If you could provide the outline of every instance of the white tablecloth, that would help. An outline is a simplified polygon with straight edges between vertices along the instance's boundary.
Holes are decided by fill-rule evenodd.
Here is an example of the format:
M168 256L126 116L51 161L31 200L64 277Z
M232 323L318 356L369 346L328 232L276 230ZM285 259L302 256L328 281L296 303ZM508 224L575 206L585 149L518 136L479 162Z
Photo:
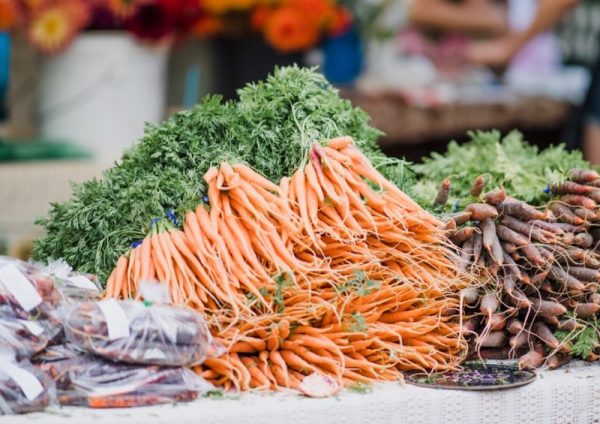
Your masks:
M363 424L422 424L429 423L458 424L529 423L583 424L600 423L600 365L579 364L559 370L541 372L536 382L523 387L499 391L475 392L428 389L394 383L388 383L375 386L371 392L366 394L344 392L335 397L326 399L312 399L290 394L244 394L225 399L200 399L192 403L132 409L104 410L93 410L81 408L69 408L53 409L47 412L13 417L0 418L0 422L15 424L55 423L74 424L101 423L114 424L150 424L159 423L182 424L192 423L205 424L231 424L236 423L255 424L320 424L324 423Z

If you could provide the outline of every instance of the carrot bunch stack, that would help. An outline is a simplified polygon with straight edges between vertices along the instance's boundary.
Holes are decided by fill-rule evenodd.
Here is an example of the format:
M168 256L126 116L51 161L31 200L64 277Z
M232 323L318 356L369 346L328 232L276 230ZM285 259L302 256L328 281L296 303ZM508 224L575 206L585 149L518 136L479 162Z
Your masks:
M329 141L326 147L316 143L310 150L306 165L276 185L243 165L222 164L207 171L208 202L187 213L182 231L157 225L152 234L118 263L107 285L108 296L136 297L139 281L154 278L168 284L174 302L195 308L204 314L214 334L229 351L224 356L208 360L196 371L217 385L235 389L297 387L305 376L314 372L330 375L341 384L398 379L405 370L443 370L457 366L467 349L458 325L459 306L456 294L467 283L456 272L456 259L444 242L444 231L439 222L383 177L347 137Z

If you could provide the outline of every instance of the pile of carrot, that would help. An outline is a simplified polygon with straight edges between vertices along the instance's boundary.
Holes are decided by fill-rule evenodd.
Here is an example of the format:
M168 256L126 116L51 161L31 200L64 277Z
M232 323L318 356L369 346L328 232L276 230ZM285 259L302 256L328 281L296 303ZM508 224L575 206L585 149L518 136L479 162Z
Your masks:
M448 245L442 223L421 208L381 175L346 136L312 146L304 166L275 185L243 164L222 163L219 168L211 168L204 176L208 186L208 201L186 214L182 231L161 220L143 242L120 259L107 283L107 297L139 298L139 282L151 278L167 284L174 303L194 308L204 315L214 336L227 348L226 355L208 360L195 370L212 383L230 390L297 388L305 376L317 372L333 377L339 384L400 379L402 370L440 371L456 367L466 355L467 344L461 333L459 294L468 281L456 272L458 257Z
M468 317L465 321L465 330L475 333L472 356L490 359L518 358L521 368L533 368L546 365L550 368L556 368L568 362L575 356L592 361L600 359L599 332L597 325L600 309L600 203L600 175L592 170L572 169L570 180L549 186L555 197L543 208L536 208L524 202L507 196L503 189L483 193L484 185L483 176L474 182L471 194L481 201L467 205L465 210L455 215L448 225L458 227L450 237L460 247L461 268L479 277L480 287L468 287L461 293ZM441 186L437 202L449 191L447 180Z

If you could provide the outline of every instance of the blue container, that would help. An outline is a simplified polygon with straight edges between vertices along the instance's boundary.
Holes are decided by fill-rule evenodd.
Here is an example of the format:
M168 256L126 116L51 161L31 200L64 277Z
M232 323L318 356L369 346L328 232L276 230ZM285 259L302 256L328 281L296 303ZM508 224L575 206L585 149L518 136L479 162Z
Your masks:
M324 60L323 70L326 77L333 84L352 84L360 74L363 66L363 61L362 46L358 32L354 27L338 36L328 38L323 42Z
M5 32L0 32L0 120L4 120L8 117L7 105L8 89L9 79L10 63L11 43L9 33Z

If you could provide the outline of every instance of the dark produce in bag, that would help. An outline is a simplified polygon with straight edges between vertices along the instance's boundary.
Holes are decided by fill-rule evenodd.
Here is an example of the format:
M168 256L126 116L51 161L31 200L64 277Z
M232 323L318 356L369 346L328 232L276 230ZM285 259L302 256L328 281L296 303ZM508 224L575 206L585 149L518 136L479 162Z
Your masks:
M172 366L191 366L199 364L209 357L218 356L222 351L214 341L202 316L189 308L135 301L117 301L112 298L97 302L85 302L65 307L61 312L65 334L69 342L80 348L109 360L140 364Z
M0 351L11 353L18 359L27 359L43 350L59 331L59 327L46 321L33 321L17 319L8 319L0 318Z
M55 288L53 279L38 266L15 259L0 256L0 317L5 318L31 319L38 320L48 320L52 318L52 312L61 300L61 295Z
M67 372L70 383L68 390L62 390L59 395L59 402L63 405L83 405L93 408L118 408L147 406L167 403L184 402L195 400L199 395L213 388L209 383L187 368L179 368L152 366L145 366L115 363L96 358L92 362L78 363L72 362Z
M98 298L102 290L102 285L98 277L92 274L75 272L64 260L57 260L48 264L44 269L54 280L56 288L65 300L93 300Z
M56 387L56 395L60 405L83 406L87 405L87 396L81 392L73 390L73 388L70 376L72 372L82 372L82 369L100 360L100 359L84 352L77 350L71 345L67 344L50 346L45 350L31 359L31 362L39 369L45 372L54 380Z
M55 398L55 386L53 380L44 372L36 368L27 361L16 361L9 356L0 356L0 415L9 415L40 411L50 405Z

